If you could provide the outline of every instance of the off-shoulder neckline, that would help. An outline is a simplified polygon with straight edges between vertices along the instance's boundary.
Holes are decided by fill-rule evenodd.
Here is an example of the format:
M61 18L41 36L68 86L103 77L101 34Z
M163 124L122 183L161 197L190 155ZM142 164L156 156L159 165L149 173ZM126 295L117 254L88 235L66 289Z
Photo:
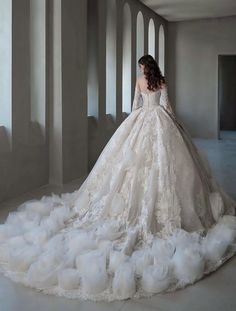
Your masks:
M160 89L156 90L158 91L154 91L146 92L141 91L139 92L146 95L153 94L154 94L162 90Z

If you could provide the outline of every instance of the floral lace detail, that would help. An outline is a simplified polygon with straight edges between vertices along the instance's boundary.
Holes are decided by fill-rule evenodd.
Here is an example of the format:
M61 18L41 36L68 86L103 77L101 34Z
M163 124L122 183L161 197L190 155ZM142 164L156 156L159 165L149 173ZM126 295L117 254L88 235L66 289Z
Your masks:
M171 105L169 99L167 87L168 86L164 85L161 90L160 105L162 105L170 114L174 115L174 113Z
M140 88L136 82L136 84L135 89L133 102L132 107L132 111L136 110L142 106L142 96Z
M207 169L185 128L175 117L169 103L167 89L156 92L145 94L136 89L132 112L121 124L106 145L90 173L77 191L59 196L45 197L38 201L26 202L17 212L10 214L5 224L0 227L0 270L7 276L14 280L47 293L73 298L111 301L117 299L136 298L160 292L171 291L191 284L218 267L235 253L236 227L235 207L236 202L223 191ZM223 253L222 244L226 247Z

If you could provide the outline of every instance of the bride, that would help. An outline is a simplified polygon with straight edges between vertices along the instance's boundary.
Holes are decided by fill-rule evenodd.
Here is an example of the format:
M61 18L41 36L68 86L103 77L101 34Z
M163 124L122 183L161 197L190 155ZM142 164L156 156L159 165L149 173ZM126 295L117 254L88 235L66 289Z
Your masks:
M220 266L236 253L236 218L235 214L236 202L226 194L212 175L207 157L194 145L188 132L175 116L168 98L167 85L155 60L149 55L144 55L138 63L143 74L137 79L132 111L115 132L103 150L93 168L79 189L71 193L65 193L60 196L54 194L26 202L9 214L5 222L0 228L0 269L4 275L15 281L49 294L53 294L70 298L113 301L112 300L150 296L157 293L171 291L184 287L197 281Z

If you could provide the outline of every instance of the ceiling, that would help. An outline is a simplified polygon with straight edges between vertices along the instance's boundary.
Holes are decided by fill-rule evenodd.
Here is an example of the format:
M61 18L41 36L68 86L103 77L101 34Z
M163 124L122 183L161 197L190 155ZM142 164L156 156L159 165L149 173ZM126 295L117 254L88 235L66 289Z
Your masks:
M160 15L169 21L180 21L197 19L221 17L232 16L236 15L236 0L139 0L147 6Z

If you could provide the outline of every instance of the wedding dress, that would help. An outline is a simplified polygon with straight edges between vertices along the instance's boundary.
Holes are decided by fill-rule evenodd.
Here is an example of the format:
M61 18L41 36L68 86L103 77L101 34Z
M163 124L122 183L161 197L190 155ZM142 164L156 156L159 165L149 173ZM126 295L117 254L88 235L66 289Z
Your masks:
M236 220L235 211L236 203L220 186L212 175L207 156L194 145L185 127L177 120L169 101L166 87L153 92L142 92L136 88L133 102L132 111L117 129L103 150L93 168L78 190L60 195L45 196L38 200L27 201L9 214L5 223L0 226L0 268L3 274L15 281L49 294L53 294L70 298L98 300L113 300L149 296L162 292L173 291L195 282L219 267L236 252Z

